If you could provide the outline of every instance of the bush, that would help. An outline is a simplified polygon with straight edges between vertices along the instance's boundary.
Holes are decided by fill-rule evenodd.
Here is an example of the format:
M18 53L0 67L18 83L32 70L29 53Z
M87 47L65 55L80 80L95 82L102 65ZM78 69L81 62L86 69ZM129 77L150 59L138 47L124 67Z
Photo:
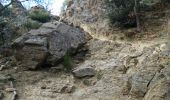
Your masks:
M73 62L71 57L68 53L64 56L63 60L63 64L65 68L67 71L71 71L71 70L73 66Z
M135 3L134 0L105 0L105 4L107 8L106 18L108 19L111 25L115 25L115 24L119 25L123 25L124 27L124 25L129 26L127 25L133 24L131 25L135 24L135 19L133 20L132 18L132 21L128 19L129 15L133 12Z
M34 11L30 13L29 12L29 17L34 20L36 20L43 23L49 21L50 20L50 16L48 12L44 11Z
M23 27L29 29L37 29L42 25L40 23L35 21L29 20L27 20L24 24L23 22Z

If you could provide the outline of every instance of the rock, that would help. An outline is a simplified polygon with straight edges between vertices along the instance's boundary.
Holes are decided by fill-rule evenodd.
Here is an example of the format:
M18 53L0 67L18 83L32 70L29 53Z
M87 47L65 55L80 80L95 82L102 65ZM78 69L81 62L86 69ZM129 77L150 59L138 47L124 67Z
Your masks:
M152 76L147 76L143 73L141 74L137 74L132 77L131 87L130 94L131 96L139 98L137 97L143 97L147 90L147 86L149 82L150 79L152 79Z
M61 65L59 65L55 67L51 67L49 71L50 72L55 73L64 69L64 66L60 64Z
M165 66L165 68L164 68L159 72L157 72L153 79L150 83L148 90L148 91L145 96L143 100L169 100L170 96L170 68L169 66Z
M84 81L83 79L83 84L87 86L92 86L96 84L96 80L92 79L85 79Z
M4 69L5 65L1 65L0 67L0 71L2 71Z
M133 58L128 56L127 57L124 62L125 67L128 69L128 68L137 66L138 62L138 59L137 58Z
M127 68L123 65L121 66L117 66L116 69L117 71L122 73L125 74L127 70Z
M142 56L143 52L135 52L130 55L129 56L133 58L136 58Z
M94 76L96 72L95 73L95 69L89 66L84 66L86 67L79 66L81 67L76 68L78 69L73 70L73 75L78 78L81 78L89 76Z
M4 89L8 92L12 92L17 90L14 88L8 88Z
M73 0L68 0L67 8L68 7L69 7L73 4Z
M17 60L21 61L23 67L30 69L35 69L45 63L45 62L53 66L57 64L59 60L61 60L67 52L71 53L75 53L77 48L81 47L82 46L86 43L86 39L85 32L79 29L72 27L60 22L56 22L54 23L51 22L43 24L38 30L32 30L18 38L14 41L12 45L13 47L16 51L15 56Z
M18 15L16 16L20 15L18 16L22 15L20 16L26 16L26 12L28 12L26 10L20 1L16 0L13 0L12 7L13 11L12 9L13 14Z
M29 13L32 13L36 11L46 11L44 7L40 5L35 6L31 7L31 10L30 8Z
M168 44L161 44L160 46L160 50L163 51L170 51L170 44L166 43Z
M63 86L60 92L61 93L70 93L74 92L76 87L72 85L67 85Z

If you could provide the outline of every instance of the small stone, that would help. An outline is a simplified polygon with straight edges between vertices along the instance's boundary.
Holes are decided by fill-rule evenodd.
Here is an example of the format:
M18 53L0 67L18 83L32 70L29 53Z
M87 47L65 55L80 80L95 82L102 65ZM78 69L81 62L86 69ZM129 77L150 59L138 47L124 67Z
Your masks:
M0 67L0 71L2 71L5 66L6 65L1 65Z
M40 89L46 89L46 86L44 85L40 87L42 88Z
M133 54L129 55L131 58L135 58L139 57L143 55L143 52L134 52Z
M124 65L120 66L119 66L115 69L118 71L123 73L124 75L126 73L127 69Z
M162 44L161 43L160 48L161 51L165 50L166 46L166 44Z
M154 51L153 52L154 56L155 55L159 53L160 52Z
M51 67L49 71L53 73L55 73L64 69L64 66L60 64L61 65L59 65L55 67Z
M75 86L71 85L66 85L63 87L62 88L60 92L63 93L70 93L74 92L75 88Z
M164 44L166 43L160 45L160 50L163 51L170 51L170 44Z
M73 71L74 76L78 78L81 78L89 76L94 76L96 72L95 72L94 68L90 67L80 67L76 69Z
M17 90L14 88L8 88L4 89L8 92L12 92Z
M94 80L89 79L85 79L83 82L84 85L88 86L92 86L96 84L96 81Z

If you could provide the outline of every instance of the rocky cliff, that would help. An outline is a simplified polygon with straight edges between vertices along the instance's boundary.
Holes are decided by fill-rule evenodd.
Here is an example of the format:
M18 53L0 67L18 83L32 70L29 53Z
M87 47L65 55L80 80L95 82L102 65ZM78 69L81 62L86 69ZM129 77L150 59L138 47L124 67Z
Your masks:
M5 57L0 55L0 99L9 100L17 93L17 99L20 100L169 100L170 96L170 17L169 8L160 5L160 0L151 0L151 2L147 2L147 5L143 5L148 12L144 13L143 17L147 19L143 21L142 33L138 33L140 37L135 37L131 36L136 32L130 29L124 29L110 26L104 16L107 7L103 4L105 0L68 0L67 9L61 15L60 21L53 21L44 23L40 28L26 32L13 41L12 48L12 56ZM126 35L132 37L127 40L120 39L124 33L129 33ZM126 0L115 0L113 1L122 2ZM146 2L148 0L139 0L142 2ZM113 41L116 35L118 39ZM169 1L165 0L167 6ZM90 33L93 37L92 37L86 33ZM69 71L64 70L68 67ZM71 67L69 65L73 63ZM125 2L132 1L129 0Z
M104 16L106 13L106 7L104 5L104 0L69 0L68 5L66 11L62 12L61 15L61 20L63 20L71 24L72 22L74 26L78 26L82 27L85 31L89 32L91 35L98 36L107 36L111 31L109 30L113 30L109 27L108 21L106 20L105 19L106 16Z

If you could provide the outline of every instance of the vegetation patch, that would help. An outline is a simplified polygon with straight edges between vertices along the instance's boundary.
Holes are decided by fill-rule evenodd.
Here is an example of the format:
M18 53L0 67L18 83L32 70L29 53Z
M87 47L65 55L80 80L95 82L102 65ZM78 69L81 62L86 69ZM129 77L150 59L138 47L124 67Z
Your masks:
M71 71L73 67L73 61L70 55L71 54L66 53L66 54L63 59L63 64L66 70L67 71Z
M44 23L50 20L50 14L48 12L44 11L34 11L29 13L29 17L34 20L36 20L40 22Z
M29 20L27 20L24 24L23 22L23 26L29 30L30 29L37 29L42 25L40 23L35 21Z
M136 22L135 17L133 13L134 5L135 5L134 0L105 0L105 4L107 8L106 18L108 19L110 24L112 25L116 25L121 26L119 25L126 26L135 26L136 24Z

